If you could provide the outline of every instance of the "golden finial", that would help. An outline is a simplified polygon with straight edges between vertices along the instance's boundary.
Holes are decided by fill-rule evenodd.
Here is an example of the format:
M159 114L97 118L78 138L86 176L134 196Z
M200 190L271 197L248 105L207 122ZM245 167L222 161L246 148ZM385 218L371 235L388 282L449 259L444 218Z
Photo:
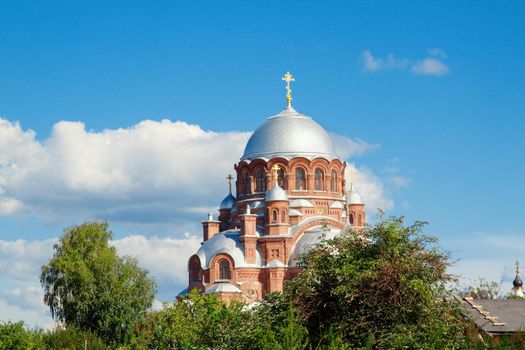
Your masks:
M231 193L232 187L232 183L233 177L230 173L226 178L228 181L229 188L229 192Z
M291 106L292 98L291 93L292 91L290 87L290 82L295 81L295 80L290 72L288 71L281 79L287 83L286 88L287 92L286 99L288 106Z
M516 270L516 274L518 277L520 269L519 265L519 261L517 261L515 262Z

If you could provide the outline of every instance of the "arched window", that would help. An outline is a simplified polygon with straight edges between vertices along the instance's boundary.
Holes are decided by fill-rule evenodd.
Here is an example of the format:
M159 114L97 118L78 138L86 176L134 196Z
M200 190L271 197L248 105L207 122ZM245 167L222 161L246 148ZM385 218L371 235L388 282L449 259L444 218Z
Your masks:
M350 224L352 224L353 226L354 222L354 215L355 214L351 213L349 215L349 220Z
M362 218L361 214L358 214L358 226L362 226Z
M287 212L283 211L281 213L281 223L285 223L286 221L286 213Z
M257 173L256 182L256 192L265 192L266 190L266 174L264 170L263 169L259 169Z
M191 282L201 282L202 280L202 276L201 271L200 262L198 258L194 256L191 260L190 263L190 278Z
M318 191L323 191L324 189L324 173L322 169L320 168L316 168L315 171L315 190Z
M219 279L222 280L230 280L231 278L231 274L230 265L228 261L224 259L219 262Z
M279 168L277 172L277 177L278 185L282 188L284 189L285 187L285 179L284 170L281 168Z
M250 174L247 172L245 172L243 177L244 183L244 194L250 194L251 192L251 183Z
M337 192L337 172L335 169L331 171L330 188L331 192Z
M272 213L272 223L277 223L278 221L278 214L277 210L274 210Z
M295 171L295 190L306 190L306 181L305 170L302 168L297 168Z

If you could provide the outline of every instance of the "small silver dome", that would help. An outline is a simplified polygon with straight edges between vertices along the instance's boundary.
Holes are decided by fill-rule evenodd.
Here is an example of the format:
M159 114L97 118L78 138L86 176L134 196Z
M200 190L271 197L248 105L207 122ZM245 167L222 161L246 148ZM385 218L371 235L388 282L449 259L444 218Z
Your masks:
M262 157L271 159L278 156L289 158L300 156L308 158L322 157L331 160L339 157L336 152L330 137L323 128L309 117L297 112L290 105L284 110L275 116L271 117L253 133L248 142L241 160L252 159Z
M351 205L356 204L364 204L360 195L354 190L353 191L353 186L350 191L347 194L347 203Z
M220 205L220 209L231 209L235 204L236 199L230 192L229 195L223 199Z
M288 201L288 198L285 190L281 188L277 183L275 186L266 193L266 197L265 200L268 201Z

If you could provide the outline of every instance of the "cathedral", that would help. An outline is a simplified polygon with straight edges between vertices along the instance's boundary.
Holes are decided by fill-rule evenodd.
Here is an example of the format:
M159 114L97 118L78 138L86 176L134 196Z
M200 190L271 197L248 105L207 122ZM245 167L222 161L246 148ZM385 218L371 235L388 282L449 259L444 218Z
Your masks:
M188 261L189 282L188 290L197 289L207 294L216 292L222 300L236 299L251 302L262 299L266 293L282 291L284 282L295 277L300 271L298 257L323 237L332 238L351 227L359 229L365 225L366 218L364 205L359 194L350 186L350 190L346 191L345 169L347 164L340 159L327 132L311 118L296 111L292 106L290 83L295 79L288 73L282 78L286 82L287 96L287 106L283 111L269 118L252 134L238 163L234 164L236 176L234 197L232 190L233 175L228 176L230 191L221 203L217 220L211 211L203 223L203 245Z

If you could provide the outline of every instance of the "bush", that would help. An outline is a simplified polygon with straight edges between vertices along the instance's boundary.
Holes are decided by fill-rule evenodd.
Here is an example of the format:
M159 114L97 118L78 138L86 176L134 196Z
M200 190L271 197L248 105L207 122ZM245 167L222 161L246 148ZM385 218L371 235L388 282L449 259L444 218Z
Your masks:
M82 331L75 327L69 327L65 328L58 328L53 331L45 333L44 338L44 343L47 350L83 350L87 349L92 350L105 350L109 349L100 338L99 338L94 334L88 331Z

